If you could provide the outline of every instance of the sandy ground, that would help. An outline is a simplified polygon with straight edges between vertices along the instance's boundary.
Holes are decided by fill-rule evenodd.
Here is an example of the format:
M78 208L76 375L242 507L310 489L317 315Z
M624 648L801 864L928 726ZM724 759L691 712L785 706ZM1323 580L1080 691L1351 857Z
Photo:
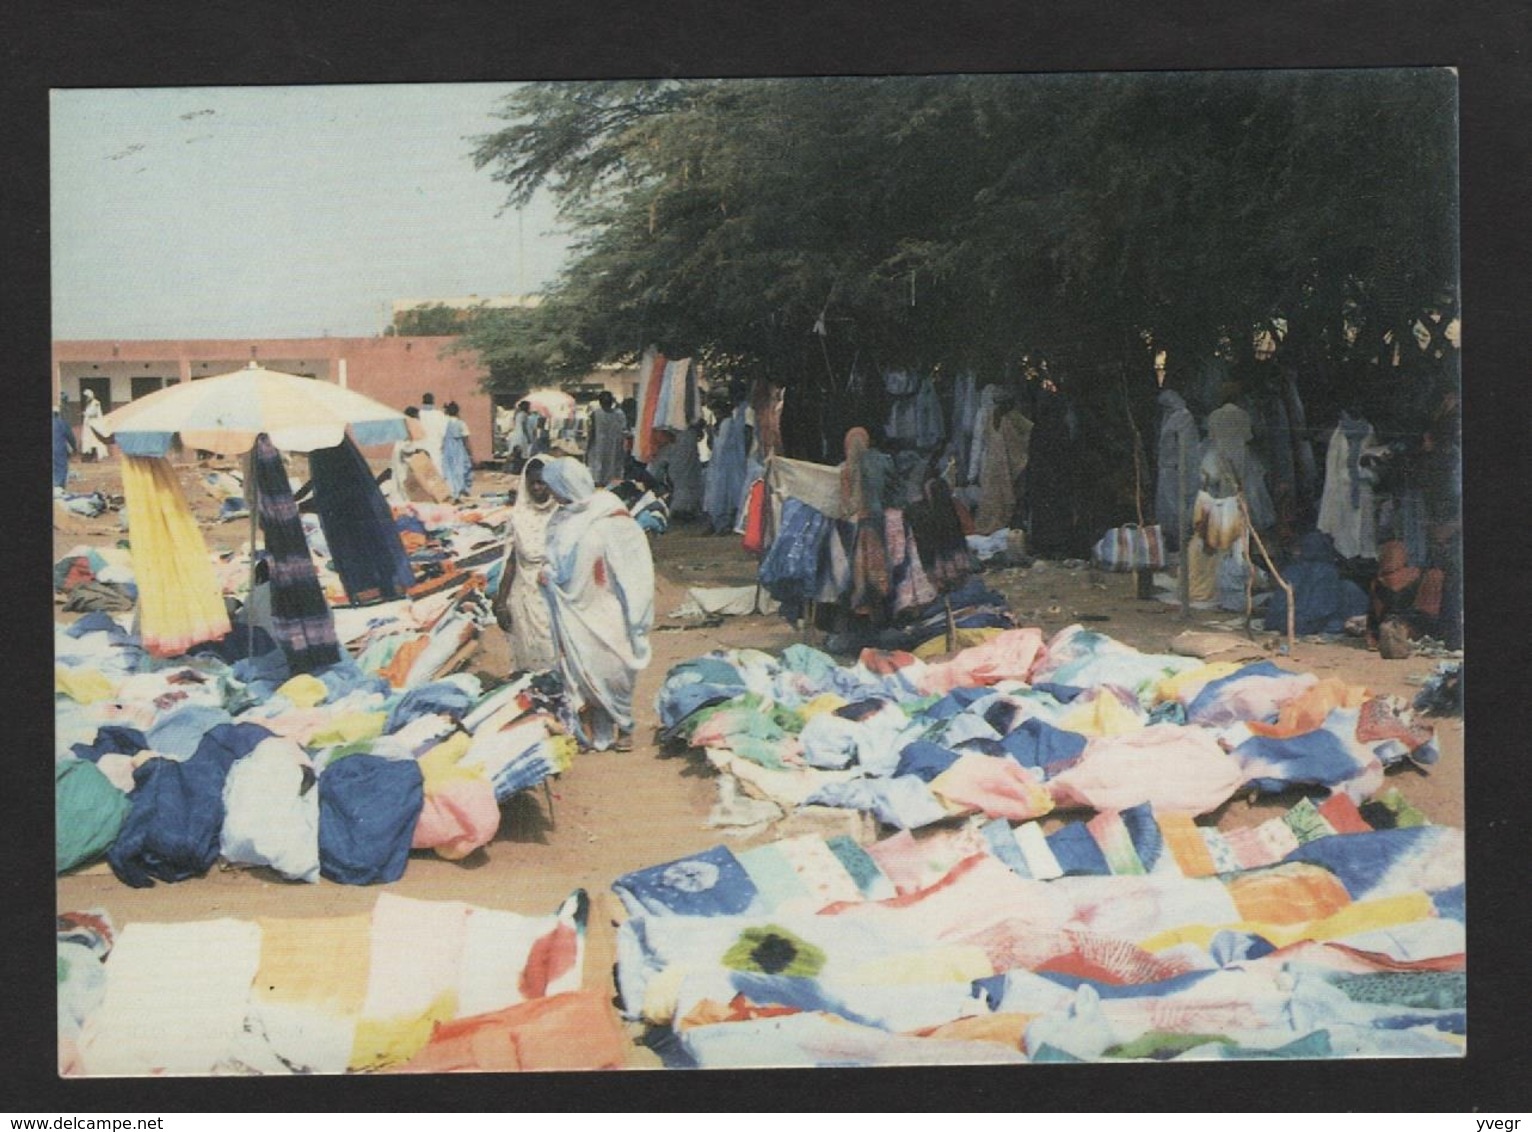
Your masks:
M586 980L610 984L615 955L613 926L622 912L609 883L628 871L689 854L722 842L741 844L706 823L717 796L716 774L698 755L663 752L653 744L655 696L670 666L718 647L778 649L805 637L777 617L732 617L710 628L668 617L683 602L687 585L740 585L753 583L755 562L732 537L707 537L681 526L653 541L658 576L653 663L638 682L638 740L632 753L585 753L551 787L551 811L543 791L522 795L508 805L496 840L460 862L447 862L426 851L413 854L405 876L387 890L419 899L453 899L529 914L550 914L571 890L584 887L594 900L586 964ZM368 911L379 894L374 887L288 883L265 871L216 868L204 878L139 891L120 884L103 862L57 879L58 910L104 907L119 926L134 921L186 921L223 917L312 917ZM1182 619L1177 607L1134 598L1132 577L1046 563L1029 568L991 571L984 581L1005 594L1021 623L1040 626L1046 635L1085 615L1092 627L1146 651L1165 651L1178 632L1229 619L1217 611ZM1299 642L1293 666L1410 698L1438 661L1424 657L1388 662L1354 642L1323 644ZM1461 719L1437 721L1441 761L1427 772L1404 766L1391 772L1388 780L1436 823L1463 826L1463 731ZM187 464L180 472L212 547L238 546L249 536L247 523L212 523L217 508L197 480L202 470ZM77 545L109 545L124 537L116 513L54 530L55 560ZM1259 799L1235 798L1214 815L1223 829L1252 824L1296 802L1297 793ZM491 628L469 670L502 675L508 666L503 636ZM115 463L81 466L71 490L121 491ZM474 486L484 492L505 491L509 478L479 471ZM632 1068L659 1067L656 1055L634 1043L628 1062ZM1269 656L1265 634L1247 648L1215 659Z

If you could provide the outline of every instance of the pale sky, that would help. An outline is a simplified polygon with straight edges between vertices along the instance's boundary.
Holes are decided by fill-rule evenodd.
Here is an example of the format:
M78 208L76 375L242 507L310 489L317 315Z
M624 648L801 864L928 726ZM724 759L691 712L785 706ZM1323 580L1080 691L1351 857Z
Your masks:
M556 233L551 202L539 198L522 213L504 207L505 188L471 163L472 137L504 124L490 115L511 84L429 84L308 87L223 87L53 91L51 99L52 336L59 339L355 336L381 333L393 299L528 293L554 281L568 241Z

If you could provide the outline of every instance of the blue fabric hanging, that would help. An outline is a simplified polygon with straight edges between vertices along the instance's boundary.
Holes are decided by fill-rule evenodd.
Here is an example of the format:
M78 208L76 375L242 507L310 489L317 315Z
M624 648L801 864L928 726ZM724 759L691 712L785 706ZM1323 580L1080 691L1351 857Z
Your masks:
M392 512L366 461L349 436L340 445L310 452L314 502L334 567L352 605L403 598L414 579Z
M783 615L794 619L803 602L814 598L818 590L819 566L830 523L823 514L799 500L789 498L783 504L780 528L759 568L759 580L771 595L784 605Z

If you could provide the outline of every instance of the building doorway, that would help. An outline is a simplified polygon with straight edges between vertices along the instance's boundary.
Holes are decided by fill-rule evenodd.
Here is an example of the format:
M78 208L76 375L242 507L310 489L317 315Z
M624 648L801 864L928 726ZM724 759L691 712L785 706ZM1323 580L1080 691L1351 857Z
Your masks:
M78 381L81 402L83 407L84 393L91 392L105 413L110 413L114 407L111 397L111 381L109 377L81 377Z

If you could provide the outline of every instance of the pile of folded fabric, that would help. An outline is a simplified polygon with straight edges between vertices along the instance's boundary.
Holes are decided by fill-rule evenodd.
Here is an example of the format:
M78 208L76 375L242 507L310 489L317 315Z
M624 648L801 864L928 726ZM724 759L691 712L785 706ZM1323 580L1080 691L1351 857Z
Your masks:
M61 1074L85 1076L334 1073L353 1071L446 1072L620 1068L626 1044L602 989L585 987L583 975L588 898L577 890L552 915L530 916L457 902L424 901L383 893L368 913L330 918L237 920L228 918L182 923L131 922L118 930L101 910L60 915L58 925L59 1066Z

